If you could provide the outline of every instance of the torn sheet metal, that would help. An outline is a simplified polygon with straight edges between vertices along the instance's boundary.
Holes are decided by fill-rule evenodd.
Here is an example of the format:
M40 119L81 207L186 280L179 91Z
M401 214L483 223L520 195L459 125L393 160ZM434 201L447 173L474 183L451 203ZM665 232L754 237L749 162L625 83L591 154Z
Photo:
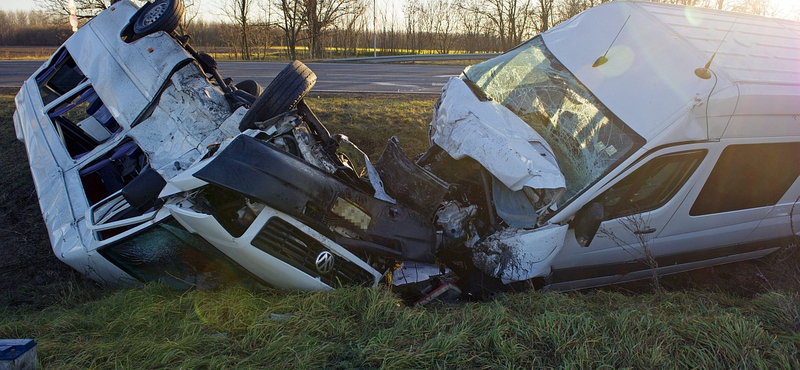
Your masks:
M425 215L432 215L441 204L448 190L450 185L415 163L407 156L400 146L397 138L393 135L389 140L385 149L375 166L382 179L387 192L403 204L407 205Z
M478 268L488 275L499 278L505 283L525 280L539 276L546 276L549 272L552 260L563 246L568 226L564 225L549 225L533 230L525 230L509 228L493 234L473 247L473 261Z
M463 292L463 298L487 297L516 285L559 284L560 275L583 279L587 285L618 278L592 267L629 263L626 252L610 244L579 248L567 228L592 229L603 217L574 217L589 204L603 208L603 193L623 183L655 158L687 150L707 152L706 162L737 139L790 141L793 90L747 83L706 95L709 81L698 81L685 61L666 66L691 88L688 107L679 99L665 104L656 115L670 114L668 129L639 119L632 128L619 119L653 113L625 104L648 70L640 65L609 80L625 79L625 84L605 84L574 77L597 75L623 61L610 50L608 64L588 69L599 54L566 45L588 45L586 38L562 37L580 29L597 29L604 37L621 32L613 25L585 21L620 10L629 15L663 6L613 2L597 13L538 36L501 56L472 67L446 85L430 125L431 148L415 164L392 137L376 166L342 134L331 135L303 100L317 77L301 62L293 62L257 97L235 86L255 85L254 81L236 85L219 75L210 56L196 52L174 28L138 33L132 30L136 5L121 0L83 27L22 87L14 120L16 134L26 145L43 215L56 256L100 282L160 281L182 286L209 286L228 276L255 276L262 282L286 289L325 290L349 284L376 285L382 278L423 301ZM671 225L652 225L657 237L692 226L676 211L693 200L689 182L650 212ZM682 30L662 23L636 35L659 34L658 39L681 40ZM691 255L730 244L679 245L659 249ZM365 160L366 175L357 172L339 143L351 144ZM713 164L703 162L689 178L705 180ZM729 141L700 140L718 137L713 129L724 121ZM797 198L794 184L774 211L789 209L785 201ZM591 87L599 87L615 106L608 109ZM241 122L250 110L263 116L256 124ZM652 25L647 15L628 24L635 28ZM560 40L555 57L542 40ZM755 115L766 120L758 131L749 122ZM652 176L648 188L658 189L663 178ZM680 52L688 46L668 47L658 53ZM769 237L784 236L778 221ZM715 261L692 261L684 270ZM273 94L301 91L276 101ZM721 220L718 229L727 232L733 225ZM620 41L633 45L623 31ZM582 273L559 274L564 268ZM703 229L703 240L715 239ZM763 215L747 222L756 226ZM725 257L756 256L753 252ZM676 7L666 13L684 14Z
M441 227L443 234L449 238L455 240L467 240L469 235L469 227L470 223L477 213L478 208L475 204L464 207L459 206L457 202L449 201L444 203L436 213L437 224Z
M220 141L238 134L238 128L228 118L232 116L228 104L220 90L209 85L207 80L196 65L190 64L178 71L172 76L170 86L163 92L158 104L151 116L129 131L128 136L132 137L147 155L151 166L161 172L165 179L169 179L179 171L188 167L205 153L205 145Z
M554 189L565 188L565 181L557 163L552 150L541 136L507 108L496 102L479 100L465 82L457 78L451 78L449 82L444 86L440 104L434 113L434 118L431 124L433 131L432 140L455 159L469 157L476 160L509 188L516 191L526 186L536 189Z
M349 140L348 136L340 135L342 142L349 144L357 151L362 154L367 172L367 177L375 192L374 196L378 199L380 199L394 204L398 202L384 191L384 183L381 179L381 176L372 163L366 153L365 153Z

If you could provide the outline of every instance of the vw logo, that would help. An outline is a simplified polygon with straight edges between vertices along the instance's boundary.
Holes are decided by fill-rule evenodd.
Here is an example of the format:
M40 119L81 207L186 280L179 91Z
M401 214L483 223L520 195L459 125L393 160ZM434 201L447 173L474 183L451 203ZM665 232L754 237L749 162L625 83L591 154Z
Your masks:
M316 258L315 265L318 272L322 274L326 274L330 273L333 269L334 265L334 255L327 251L322 251Z

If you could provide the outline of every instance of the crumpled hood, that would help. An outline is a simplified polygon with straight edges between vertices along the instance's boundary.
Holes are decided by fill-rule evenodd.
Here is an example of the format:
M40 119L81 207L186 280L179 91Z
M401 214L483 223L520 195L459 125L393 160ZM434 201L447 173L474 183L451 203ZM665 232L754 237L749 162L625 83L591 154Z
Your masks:
M441 99L435 110L431 126L433 130L431 140L456 160L469 157L478 162L507 187L514 191L520 191L525 186L536 189L554 189L565 188L565 179L559 168L552 150L540 135L511 111L499 103L491 101L480 101L466 84L460 78L452 78L443 88Z

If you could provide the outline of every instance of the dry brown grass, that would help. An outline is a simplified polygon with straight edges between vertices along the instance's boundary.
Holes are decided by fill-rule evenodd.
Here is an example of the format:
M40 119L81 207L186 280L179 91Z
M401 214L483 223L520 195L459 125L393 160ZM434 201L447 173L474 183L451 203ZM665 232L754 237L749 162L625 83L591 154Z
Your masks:
M0 46L0 60L46 60L56 51L57 47L53 46Z

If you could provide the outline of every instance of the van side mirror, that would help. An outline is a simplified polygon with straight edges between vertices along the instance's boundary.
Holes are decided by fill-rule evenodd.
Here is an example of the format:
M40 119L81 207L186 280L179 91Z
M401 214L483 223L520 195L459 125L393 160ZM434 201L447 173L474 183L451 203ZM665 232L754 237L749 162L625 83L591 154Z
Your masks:
M593 202L580 210L573 220L575 236L578 243L581 247L588 247L591 242L598 231L604 216L604 210L602 205L598 202Z

